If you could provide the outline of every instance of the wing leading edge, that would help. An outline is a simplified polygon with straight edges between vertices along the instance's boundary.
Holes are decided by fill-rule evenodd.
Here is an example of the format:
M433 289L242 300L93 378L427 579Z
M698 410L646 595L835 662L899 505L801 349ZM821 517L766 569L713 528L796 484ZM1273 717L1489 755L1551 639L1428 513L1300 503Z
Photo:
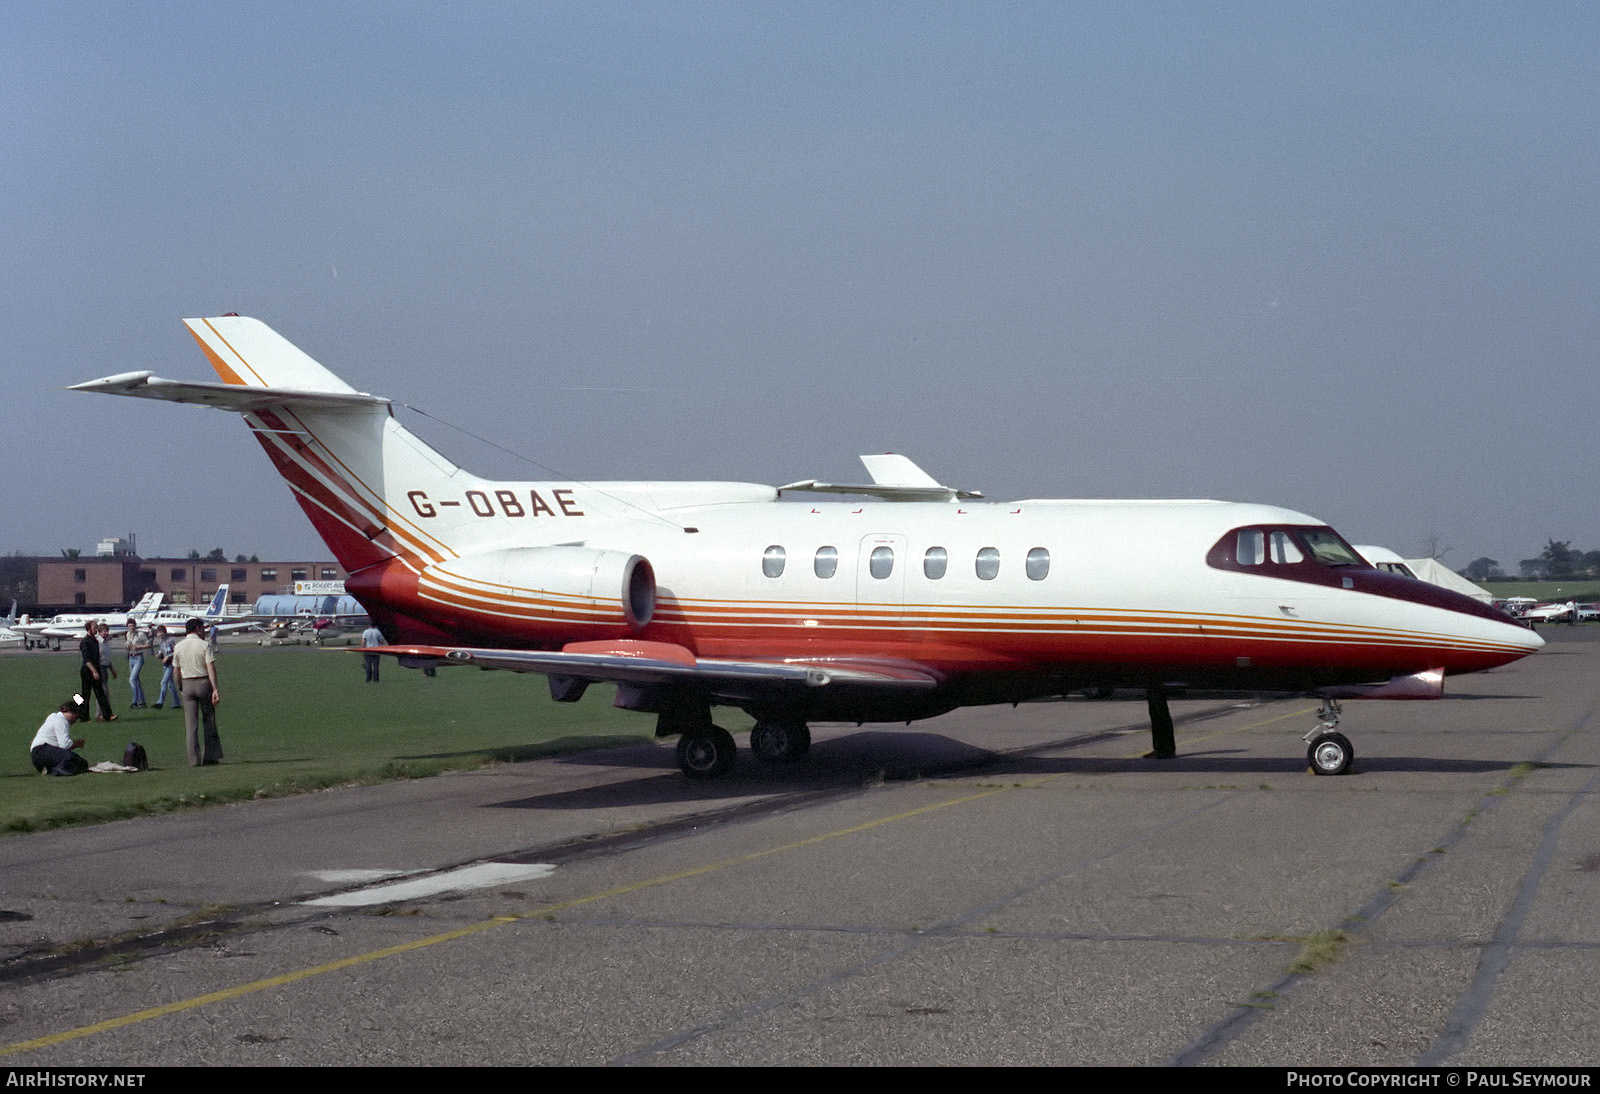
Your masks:
M817 688L843 685L891 692L926 691L936 688L942 680L927 668L908 662L842 659L752 661L697 658L688 648L666 642L627 641L571 643L559 651L401 645L362 648L362 652L397 655L408 666L443 663L539 674L587 683L652 684L694 684L713 692L739 694L783 688Z

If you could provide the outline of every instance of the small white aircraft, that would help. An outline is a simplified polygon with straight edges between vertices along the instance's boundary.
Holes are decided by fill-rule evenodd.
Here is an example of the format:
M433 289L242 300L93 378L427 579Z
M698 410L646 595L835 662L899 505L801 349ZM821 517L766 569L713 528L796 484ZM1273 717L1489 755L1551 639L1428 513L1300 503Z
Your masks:
M718 777L735 764L735 741L711 720L714 705L738 706L756 718L750 750L773 763L805 754L811 720L912 721L970 704L1013 702L1091 688L1140 687L1148 694L1156 756L1174 754L1167 694L1176 689L1317 693L1323 713L1307 736L1312 769L1328 775L1347 771L1354 749L1336 729L1340 698L1438 698L1446 675L1492 669L1537 651L1544 641L1497 610L1447 590L1376 570L1322 521L1283 508L1211 501L1023 501L993 504L939 483L903 457L866 457L871 483L774 486L729 482L492 482L464 472L397 423L387 399L356 391L259 321L234 315L185 322L222 382L180 382L137 371L79 384L73 389L200 404L240 413L349 577L346 582L406 665L460 664L546 674L555 700L575 701L592 682L615 683L618 707L657 714L657 735L679 735L678 763L689 777ZM779 492L863 494L874 501L780 505Z
M59 650L63 641L82 638L87 622L105 623L114 631L125 629L130 619L140 619L157 610L163 597L162 592L145 593L127 612L99 613L64 613L43 621L18 622L11 628L23 635L28 648L52 644Z
M12 629L14 624L20 621L26 621L24 616L19 618L17 611L18 603L14 598L11 604L8 614L0 621L0 644L20 643L25 640L24 634L20 631Z
M191 618L199 618L209 623L221 620L224 616L230 585L222 584L218 588L209 603L203 608L197 605L185 608L177 606L140 615L132 613L141 626L147 629L162 625L181 633ZM247 626L248 623L226 624L220 624L224 630Z

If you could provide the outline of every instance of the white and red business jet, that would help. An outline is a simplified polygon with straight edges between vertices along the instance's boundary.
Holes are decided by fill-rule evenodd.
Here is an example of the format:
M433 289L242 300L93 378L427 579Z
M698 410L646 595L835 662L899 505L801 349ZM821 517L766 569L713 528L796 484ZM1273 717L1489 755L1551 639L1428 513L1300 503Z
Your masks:
M1285 508L1211 501L1023 501L993 504L939 484L903 457L865 457L872 484L795 483L782 491L868 495L869 502L778 504L780 487L730 482L493 482L459 469L399 424L387 399L356 391L259 321L232 315L185 321L223 383L171 382L140 371L79 384L73 389L202 404L240 412L349 576L346 582L408 666L451 663L545 674L557 701L575 701L592 682L615 683L619 707L658 714L658 735L680 734L677 756L686 776L717 777L734 765L735 741L711 720L714 705L741 707L757 720L749 746L764 761L795 759L808 749L810 720L913 721L958 708L1121 686L1147 690L1157 756L1174 751L1166 697L1171 689L1314 693L1324 698L1323 716L1308 735L1311 766L1325 775L1346 771L1354 750L1336 729L1339 698L1438 698L1444 675L1492 669L1539 650L1543 640L1499 611L1444 589L1372 568L1331 527Z

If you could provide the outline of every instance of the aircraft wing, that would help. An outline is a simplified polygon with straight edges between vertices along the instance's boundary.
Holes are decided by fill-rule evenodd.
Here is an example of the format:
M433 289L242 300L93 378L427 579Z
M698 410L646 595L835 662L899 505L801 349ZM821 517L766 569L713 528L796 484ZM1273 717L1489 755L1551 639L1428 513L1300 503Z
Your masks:
M670 683L699 683L713 691L738 694L777 687L853 686L902 691L930 690L940 683L938 675L914 663L887 660L827 659L756 661L698 658L688 648L668 643L632 640L572 643L558 651L541 651L401 645L362 648L362 652L394 654L413 667L428 663L474 665L483 668L535 673L587 682L610 682L639 685Z

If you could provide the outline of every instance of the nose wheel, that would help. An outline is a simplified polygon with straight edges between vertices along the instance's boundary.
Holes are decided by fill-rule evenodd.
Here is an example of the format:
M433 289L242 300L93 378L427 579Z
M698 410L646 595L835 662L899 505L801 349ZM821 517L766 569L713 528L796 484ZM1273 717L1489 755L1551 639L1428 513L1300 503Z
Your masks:
M1314 774L1331 776L1342 775L1348 772L1355 758L1355 750L1347 737L1337 731L1341 712L1340 704L1336 700L1324 698L1318 716L1318 724L1307 736L1309 742L1307 755L1308 765Z
M1341 733L1334 732L1321 735L1312 740L1308 748L1308 764L1315 774L1332 776L1345 774L1353 763L1354 750L1350 741Z

